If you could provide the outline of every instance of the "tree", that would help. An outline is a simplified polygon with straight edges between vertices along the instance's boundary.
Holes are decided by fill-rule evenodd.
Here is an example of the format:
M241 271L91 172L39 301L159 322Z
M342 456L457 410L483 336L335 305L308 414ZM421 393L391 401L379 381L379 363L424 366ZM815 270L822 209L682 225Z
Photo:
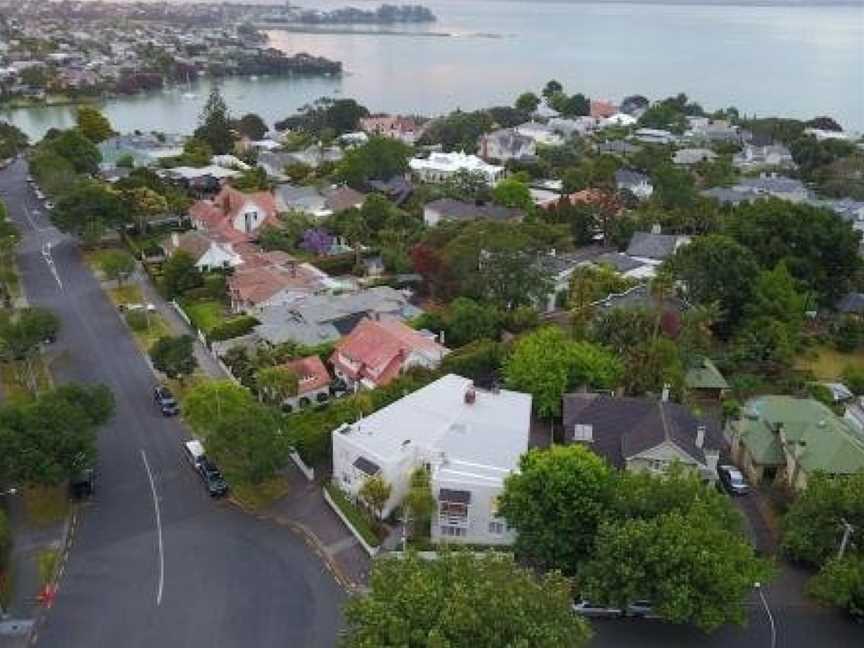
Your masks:
M203 285L203 278L200 271L195 264L195 259L187 252L183 250L178 250L163 264L162 271L161 286L163 291L168 299L175 299L186 291Z
M809 593L820 601L843 608L851 615L859 618L864 617L864 555L850 555L842 558L833 558L828 561L816 577L812 579L808 586Z
M630 95L623 99L620 105L621 112L628 114L632 114L638 111L647 109L650 104L649 100L645 97L641 95Z
M364 502L376 518L381 519L382 513L391 495L392 487L380 474L376 474L365 479L358 493L359 498Z
M178 378L182 381L184 376L191 375L197 366L197 361L194 354L194 338L188 335L176 337L160 337L149 350L149 356L155 368L170 378Z
M126 192L125 197L131 213L135 220L139 233L143 235L146 231L148 220L157 216L164 216L168 211L168 204L166 198L150 188L141 186L143 187L137 187Z
M693 206L696 196L694 184L690 175L686 170L678 168L670 164L661 164L655 170L653 175L654 187L653 200L666 209L687 209Z
M256 384L261 398L265 397L277 404L281 404L286 399L297 395L299 379L295 372L284 366L273 366L259 369L256 374Z
M561 83L556 80L550 80L545 86L542 92L543 97L547 100L547 104L551 97L563 91L563 87Z
M276 414L269 408L253 402L240 409L225 410L218 419L210 423L206 443L208 455L215 459L231 481L252 484L257 484L270 478L282 467L287 459L287 447L280 433Z
M321 97L311 104L304 105L297 114L274 124L275 129L280 131L287 129L304 132L323 139L328 133L330 139L339 135L356 130L359 124L360 119L369 115L369 110L352 99L341 99L335 100L328 97Z
M212 380L199 383L190 389L183 403L184 419L198 435L206 437L218 426L222 425L224 421L237 419L242 413L255 405L255 401L249 390L227 380Z
M504 373L508 387L532 393L535 411L542 416L552 417L560 413L562 395L568 390L582 385L605 389L615 388L622 377L622 365L616 356L603 348L587 342L573 342L558 327L546 326L526 335L517 341L512 354L504 365Z
M99 240L106 228L118 228L127 221L127 211L120 194L102 183L87 179L80 181L69 191L60 196L52 213L52 220L62 230L71 232L88 240Z
M441 144L444 151L473 151L477 149L478 139L482 134L490 131L494 125L491 115L484 111L464 112L458 110L445 117L434 120L425 130L420 140L420 144Z
M667 261L668 270L677 278L685 282L689 299L697 304L718 303L723 313L723 318L717 327L726 336L742 317L753 293L753 279L758 275L759 269L756 259L750 250L727 236L713 234L698 238L689 244L678 249L673 257Z
M468 298L461 297L454 300L449 306L446 317L446 342L454 347L460 347L473 341L485 338L492 340L497 339L500 333L502 322L501 314L495 307L476 302Z
M412 472L408 492L403 502L403 506L406 511L411 528L413 537L429 535L429 525L431 517L437 509L437 501L432 494L429 471L423 467L419 467Z
M529 113L535 112L539 106L541 102L540 98L532 92L524 92L516 100L514 106L517 110Z
M71 164L77 174L95 174L98 170L98 166L101 161L101 154L95 144L76 129L72 129L63 131L46 143L40 145L40 148L52 154L63 158Z
M686 512L674 511L647 519L639 518L601 524L597 534L594 555L581 569L579 579L584 595L595 601L624 606L635 600L650 600L654 610L667 620L679 623L693 623L708 632L730 622L743 625L746 620L745 599L755 582L764 582L770 573L767 563L755 557L753 547L743 535L726 530L699 504Z
M233 124L234 128L242 135L247 137L251 140L255 141L263 139L268 131L268 127L261 117L254 113L248 113L242 117Z
M503 206L513 208L519 208L523 210L530 210L533 205L533 200L528 186L524 183L514 179L509 178L499 182L492 190L492 195L495 202Z
M337 175L352 187L365 190L367 181L374 180L388 180L394 176L403 175L408 169L408 159L411 154L411 148L396 139L384 137L373 137L365 144L347 151L343 159L337 167Z
M499 373L507 357L507 349L504 344L488 340L477 340L455 350L444 358L441 368L444 373L453 373L471 379L477 386L488 386L498 382Z
M213 157L214 151L209 142L197 136L188 139L184 144L182 155L180 157L181 162L190 166L196 167L200 167L208 165Z
M14 367L20 383L28 389L34 395L38 388L36 359L44 341L56 337L60 324L59 318L49 310L32 307L18 310L11 314L3 314L0 318L0 358Z
M82 135L95 144L103 142L115 134L108 119L96 108L88 105L80 105L77 111L77 126Z
M15 126L5 121L0 121L0 158L9 158L13 157L23 150L27 148L29 141L28 136Z
M270 191L272 184L264 168L256 166L242 171L239 175L232 179L231 185L240 191L248 193L262 191Z
M564 99L560 104L560 112L566 116L585 116L590 115L590 100L581 93L577 93Z
M517 530L516 550L544 568L561 570L565 574L576 574L581 563L591 555L598 527L610 502L613 476L611 469L604 460L580 445L556 446L546 450L533 449L521 456L519 471L506 478L504 489L499 501L499 514L507 520L508 526Z
M861 268L861 260L857 253L861 235L853 229L851 224L833 212L804 204L792 203L777 199L768 199L737 207L725 222L724 232L749 249L763 268L772 269L783 260L790 274L808 288L816 292L820 302L825 305L832 305L851 289L853 279Z
M808 479L807 489L797 497L782 520L782 535L781 550L791 559L818 567L823 565L838 552L843 533L843 520L857 529L864 529L864 472L853 475L835 477L819 474Z
M133 257L125 251L119 250L111 250L106 252L99 257L100 268L106 277L110 280L116 280L119 285L132 274L135 268L135 261Z
M403 560L380 560L374 564L369 595L350 599L346 608L347 631L345 645L351 648L378 648L398 646L475 646L479 648L491 648L503 646L530 646L538 648L578 648L585 645L592 634L586 622L571 612L572 601L567 580L554 573L538 577L531 572L516 565L510 556L492 553L481 557L465 552L445 552L436 560L425 560L410 552Z
M214 85L199 118L199 126L194 133L194 137L207 143L215 154L226 154L232 152L234 143L234 137L231 126L231 122L227 107L218 85Z
M482 289L482 294L506 310L511 310L520 306L541 303L550 292L550 274L537 264L533 256L519 250L501 249L484 251L477 278Z

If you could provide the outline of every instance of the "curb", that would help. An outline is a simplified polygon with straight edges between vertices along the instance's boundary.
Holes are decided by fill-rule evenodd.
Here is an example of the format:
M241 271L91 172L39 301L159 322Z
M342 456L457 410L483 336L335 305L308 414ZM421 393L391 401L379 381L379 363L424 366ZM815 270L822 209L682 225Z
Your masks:
M262 513L250 509L232 497L227 500L244 513L255 517L260 520L269 521L288 528L297 535L301 537L318 557L340 586L351 595L364 592L367 588L348 577L337 563L328 554L324 545L311 529L301 523L290 520L282 516Z

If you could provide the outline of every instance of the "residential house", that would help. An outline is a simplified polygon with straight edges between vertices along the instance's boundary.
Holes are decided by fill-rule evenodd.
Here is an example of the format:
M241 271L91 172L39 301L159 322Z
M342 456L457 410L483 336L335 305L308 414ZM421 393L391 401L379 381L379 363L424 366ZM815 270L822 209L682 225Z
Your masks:
M601 120L598 126L603 129L613 127L629 127L634 125L638 122L637 118L622 112L619 112Z
M710 149L702 148L686 148L677 150L673 156L672 160L674 164L685 166L690 166L698 164L702 162L710 162L716 160L718 156L715 152Z
M737 126L733 125L727 120L716 120L706 117L687 117L689 128L685 134L685 138L693 141L697 141L709 143L740 143L742 139L742 134Z
M754 483L782 483L795 490L805 490L810 476L817 472L833 475L853 474L864 470L864 436L848 419L837 417L829 407L813 399L800 399L788 396L767 395L748 400L741 411L740 417L729 422L726 429L727 438L732 442L732 457Z
M482 175L489 185L493 186L504 177L506 171L504 167L487 163L478 157L460 152L447 153L433 152L428 157L412 158L409 162L410 169L423 181L435 183L444 182L457 173L463 171Z
M628 256L644 260L649 263L658 264L670 257L681 247L690 242L690 237L685 235L669 234L661 234L657 225L652 232L634 232L626 252Z
M136 167L150 166L156 164L162 159L180 155L183 151L184 138L176 135L134 134L114 136L98 144L101 157L100 168L104 170L114 168L119 160L127 157L131 157Z
M189 214L194 227L208 231L235 236L237 232L246 237L250 237L266 224L278 224L276 204L272 193L266 192L245 193L226 185L212 200L199 200L190 207Z
M640 128L634 132L633 139L648 144L659 144L663 145L674 144L678 138L672 133L668 131L660 129Z
M688 305L681 299L674 295L664 297L662 302L651 292L649 283L645 282L628 289L621 293L613 293L593 303L594 307L601 311L609 311L622 308L636 308L675 313L683 313ZM668 337L675 337L680 331L680 318L668 323L661 319L661 325ZM631 277L640 279L653 277L653 266L648 265L652 270L652 274L630 274Z
M420 136L422 132L422 130L414 118L398 116L378 115L360 119L360 126L362 130L371 135L375 135L387 137L399 140L408 145L413 145Z
M755 201L764 196L756 191L742 187L738 188L716 187L700 191L700 195L717 200L720 204L736 206L743 203Z
M718 401L722 399L730 388L726 380L711 359L703 356L690 366L685 374L684 383L689 394L696 399L707 401Z
M606 266L610 267L626 278L637 279L647 278L653 275L653 266L628 255L617 252L606 252L593 259L594 264L600 266ZM649 273L647 268L651 269Z
M848 141L851 139L849 134L842 131L837 131L814 128L806 128L803 133L814 137L819 141L832 140L839 140Z
M329 399L332 379L330 374L318 355L291 360L281 366L294 373L298 379L298 386L296 395L286 398L282 404L282 410L289 412L306 407L312 404L324 402Z
M563 422L565 443L582 443L618 469L664 473L675 463L693 471L706 481L715 481L716 467L723 444L718 423L712 419L695 417L685 406L667 400L665 391L660 400L644 398L617 397L594 393L574 393L565 395L563 401Z
M864 293L852 292L843 296L837 304L836 308L839 313L846 315L864 316Z
M597 150L602 153L608 153L621 156L626 156L634 154L642 150L642 147L630 143L624 140L613 140L611 141L605 141L596 145Z
M741 152L735 154L732 161L735 167L744 170L751 170L770 167L795 168L795 163L789 149L779 144L760 145L746 144Z
M273 192L277 211L281 213L290 212L301 212L309 215L317 219L322 219L332 214L331 210L327 207L325 198L316 186L304 186L287 183L280 183L274 187Z
M246 312L251 314L268 307L291 304L310 296L323 293L338 287L327 274L308 263L299 263L289 255L279 252L267 252L248 256L228 279L228 289L232 311L236 313Z
M811 198L811 193L801 181L771 173L772 174L763 173L759 178L743 178L733 189L754 192L762 196L770 196L796 203L804 202Z
M474 204L448 198L442 198L426 204L423 209L424 222L428 227L432 227L443 221L494 220L499 221L521 222L525 216L525 212L517 208L511 208L490 204Z
M183 233L174 232L162 245L166 257L169 257L179 250L186 252L194 259L195 265L200 271L205 272L212 270L233 268L242 264L243 260L242 256L234 251L229 242L219 240L219 238L197 230L191 230Z
M586 136L598 128L598 120L592 117L586 116L580 116L573 118L554 118L549 120L547 124L550 128L566 137L572 137L573 135Z
M411 304L404 293L388 286L378 286L373 288L346 293L314 295L292 304L273 306L260 309L256 314L260 324L253 329L258 338L270 345L275 346L289 341L308 346L316 346L323 343L334 342L351 333L363 319L407 321L419 316L423 311Z
M551 284L549 293L544 304L540 304L540 308L546 312L552 312L562 306L561 300L565 298L569 292L570 279L577 268L591 263L604 253L608 253L611 249L597 245L595 246L587 246L570 253L560 254L554 249L547 253L540 256L537 262L539 267L548 278Z
M644 174L635 171L624 169L618 169L614 175L616 186L618 190L626 190L630 192L640 200L645 200L651 197L654 189L649 177Z
M397 320L363 320L344 338L339 342L330 360L337 376L351 388L364 388L373 389L387 384L409 368L417 366L435 370L449 350L437 342L433 333L417 331Z
M410 198L414 191L414 186L408 179L403 176L397 175L385 180L369 180L367 184L372 191L380 193L392 201L395 205L400 206Z
M590 117L597 119L606 119L618 114L618 108L611 101L590 99Z
M533 157L536 153L536 145L533 139L524 135L520 135L515 129L501 129L480 136L478 154L485 160L492 160L504 162L514 159L518 160L524 158Z
M530 138L537 144L548 146L561 146L564 142L563 138L553 127L540 122L530 121L515 127L515 132L524 137Z
M507 545L515 542L516 534L498 514L498 502L506 478L517 470L520 457L528 450L532 399L530 395L506 390L482 391L465 378L450 374L353 423L347 423L333 431L333 477L336 484L349 495L356 497L368 477L379 475L392 487L390 497L381 511L382 518L389 516L408 494L412 471L425 467L429 470L431 490L437 504L431 525L431 541L472 544Z

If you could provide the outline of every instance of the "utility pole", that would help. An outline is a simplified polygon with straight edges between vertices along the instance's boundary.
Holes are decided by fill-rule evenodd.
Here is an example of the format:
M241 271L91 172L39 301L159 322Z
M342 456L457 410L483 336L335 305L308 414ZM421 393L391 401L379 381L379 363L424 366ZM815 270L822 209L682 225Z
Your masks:
M842 559L844 555L850 539L854 531L854 527L844 519L841 519L841 524L844 528L844 532L838 554L838 558Z

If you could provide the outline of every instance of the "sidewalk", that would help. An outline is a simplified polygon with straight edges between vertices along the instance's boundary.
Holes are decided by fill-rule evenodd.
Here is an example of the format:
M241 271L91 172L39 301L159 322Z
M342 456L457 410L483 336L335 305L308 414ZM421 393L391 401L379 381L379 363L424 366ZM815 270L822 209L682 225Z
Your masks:
M360 546L356 539L327 504L322 496L322 484L317 481L309 482L292 463L284 472L290 487L289 494L263 512L264 516L286 525L293 526L312 540L316 549L341 583L351 589L362 589L367 586L372 559Z
M192 335L195 339L194 349L199 368L208 376L215 379L224 379L229 378L220 366L198 338L196 332L184 321L171 304L166 301L158 292L146 274L138 269L128 281L136 283L140 287L145 303L149 303L154 305L169 327L174 335Z

